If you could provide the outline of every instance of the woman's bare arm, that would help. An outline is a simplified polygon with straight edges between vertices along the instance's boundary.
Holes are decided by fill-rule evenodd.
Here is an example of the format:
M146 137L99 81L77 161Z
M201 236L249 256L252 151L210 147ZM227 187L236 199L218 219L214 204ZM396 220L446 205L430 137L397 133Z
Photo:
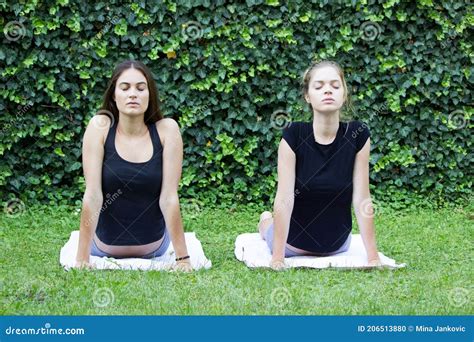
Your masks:
M179 182L181 177L183 156L183 144L178 124L172 119L166 118L161 120L160 125L163 125L160 129L164 144L163 149L163 170L162 183L159 204L165 220L175 252L176 258L187 256L188 253L185 241L184 232L180 210L178 192ZM180 264L186 264L190 265L190 260L186 259Z
M352 201L358 224L367 254L369 264L376 266L380 264L380 260L378 254L375 235L375 228L373 216L373 207L370 194L369 185L369 169L370 147L370 137L362 148L356 155L353 174L353 197Z
M277 191L274 203L274 234L273 247L272 264L284 262L285 249L288 236L290 221L294 203L294 197L296 156L286 141L282 139L279 146L278 153L278 184Z
M89 263L91 244L97 225L98 219L103 202L102 185L102 166L104 155L104 141L110 125L110 118L104 115L97 115L91 119L84 135L82 153L83 168L86 186L82 206L80 226L80 232L78 248L76 259L76 266L80 267Z

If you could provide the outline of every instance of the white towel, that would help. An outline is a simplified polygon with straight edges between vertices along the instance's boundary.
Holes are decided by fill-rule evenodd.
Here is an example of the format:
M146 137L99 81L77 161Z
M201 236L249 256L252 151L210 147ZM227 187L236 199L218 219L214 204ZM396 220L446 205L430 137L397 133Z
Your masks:
M348 251L331 256L322 257L308 256L301 256L285 258L285 263L290 267L327 268L331 267L352 269L355 268L368 268L367 257L363 242L360 234L352 234L352 238L350 247ZM261 238L259 233L246 233L238 236L235 243L235 255L238 260L243 261L249 268L260 267L270 267L271 253L266 241ZM387 257L379 252L379 256L383 266L387 268L398 268L405 267L405 264L398 264L392 259Z
M90 263L93 264L95 269L109 269L132 270L171 270L175 262L175 253L171 242L167 250L162 256L151 259L131 258L117 259L109 257L104 257L90 256ZM191 259L191 264L195 270L202 268L209 269L212 265L211 261L206 258L200 242L196 237L195 232L185 233L186 246ZM69 239L61 249L60 254L60 264L67 270L74 266L78 246L79 234L79 230L72 231Z

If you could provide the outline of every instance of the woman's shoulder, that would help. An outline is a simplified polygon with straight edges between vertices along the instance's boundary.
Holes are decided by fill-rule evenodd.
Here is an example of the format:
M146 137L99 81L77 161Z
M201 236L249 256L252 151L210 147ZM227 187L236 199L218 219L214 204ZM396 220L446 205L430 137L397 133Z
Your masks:
M348 131L349 138L352 142L352 143L356 148L357 153L363 147L367 140L370 136L370 131L368 126L365 121L357 120L351 120Z
M174 119L170 118L162 118L155 123L156 127L160 129L164 129L170 131L174 131L178 130L179 132L179 126L177 122Z
M113 119L107 115L97 114L92 117L89 122L86 131L85 138L93 140L100 140L104 144L110 128L113 124Z
M297 147L301 145L300 142L303 140L307 139L307 136L312 133L312 123L308 122L296 121L297 122L292 122L283 130L282 137L296 154Z
M181 135L179 125L174 119L170 118L163 118L154 123L158 132L162 146L166 143L167 137L171 137L172 138Z

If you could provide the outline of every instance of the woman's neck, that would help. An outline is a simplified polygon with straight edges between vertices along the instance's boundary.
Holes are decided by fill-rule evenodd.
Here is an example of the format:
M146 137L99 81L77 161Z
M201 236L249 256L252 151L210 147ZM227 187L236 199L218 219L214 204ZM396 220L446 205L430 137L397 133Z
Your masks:
M138 136L138 137L142 136L147 132L147 128L144 122L144 115L132 116L125 115L120 113L119 118L118 129L122 135L131 136Z
M328 141L333 141L337 133L339 126L339 112L331 113L327 113L321 114L323 113L314 112L313 117L313 131L316 141L324 143Z

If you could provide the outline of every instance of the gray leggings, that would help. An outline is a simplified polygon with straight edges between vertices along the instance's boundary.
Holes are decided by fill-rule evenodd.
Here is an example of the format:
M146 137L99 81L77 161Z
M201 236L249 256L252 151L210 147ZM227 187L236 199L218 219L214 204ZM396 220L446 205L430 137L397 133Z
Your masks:
M318 253L320 254L312 253L313 254L305 253L301 253L293 251L285 247L285 257L289 257L309 255L324 256L328 256L344 252L348 250L350 246L351 239L351 235L350 233L348 237L342 246L337 250L333 252L327 253ZM273 251L273 240L274 224L272 223L268 228L265 234L265 239L269 248L272 253Z
M164 237L160 246L154 251L145 255L139 257L139 258L148 259L161 256L165 253L169 246L170 242L170 237L167 229L165 229L164 236ZM90 255L92 256L105 257L112 257L117 259L126 258L130 258L127 256L128 257L119 256L115 256L100 250L94 240L93 238L92 240L91 251Z

